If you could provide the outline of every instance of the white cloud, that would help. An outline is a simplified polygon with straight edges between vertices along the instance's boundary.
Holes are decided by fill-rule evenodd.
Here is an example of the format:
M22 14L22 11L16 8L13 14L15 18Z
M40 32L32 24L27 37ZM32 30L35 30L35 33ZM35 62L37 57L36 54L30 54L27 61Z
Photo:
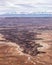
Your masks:
M52 0L0 0L0 14L4 14L8 13L12 14L10 13L18 13L16 14L20 13L24 13L23 12L28 14L28 13L41 12L52 12Z

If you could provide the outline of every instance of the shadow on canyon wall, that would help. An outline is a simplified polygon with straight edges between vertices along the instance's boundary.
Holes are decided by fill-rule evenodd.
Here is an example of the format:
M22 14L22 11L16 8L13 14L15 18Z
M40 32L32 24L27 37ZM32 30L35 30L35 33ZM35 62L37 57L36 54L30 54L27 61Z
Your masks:
M7 40L0 40L1 41L9 41L14 42L20 46L22 50L22 52L26 53L27 54L33 55L34 56L40 53L46 53L42 51L38 51L38 49L36 48L40 47L44 47L41 45L36 43L35 40L42 40L42 38L37 38L37 34L38 34L40 33L29 32L31 31L27 30L18 31L18 29L7 29L5 30L0 30L0 33L5 36L3 37Z

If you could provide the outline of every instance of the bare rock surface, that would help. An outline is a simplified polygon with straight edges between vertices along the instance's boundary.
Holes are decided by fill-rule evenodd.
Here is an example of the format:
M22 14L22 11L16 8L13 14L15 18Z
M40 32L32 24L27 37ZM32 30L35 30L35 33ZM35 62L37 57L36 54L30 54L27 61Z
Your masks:
M7 41L3 42L0 41L0 65L52 65L52 50L50 50L52 47L48 49L47 49L44 47L44 51L46 49L46 53L44 54L42 53L42 54L39 54L35 56L31 56L32 55L26 54L21 51L22 49L19 47L19 45L17 45L16 43L13 43L13 42L7 42ZM1 34L0 37L2 37L2 40L4 40L3 37ZM1 38L0 38L1 39Z
M10 44L0 44L0 65L52 65L52 52L51 51L47 51L47 53L45 54L39 54L36 56L34 56L34 57L27 54L22 53L19 47L20 46L14 45L16 44L12 45L14 44L10 42L7 42Z
M23 49L22 48L20 48L20 46L17 44L9 41L6 41L6 39L4 38L4 35L0 34L0 65L52 65L52 43L51 42L47 43L48 42L43 40L44 42L42 42L42 40L39 41L38 42L40 42L40 44L42 44L43 46L42 48L38 48L39 51L41 50L42 51L42 50L45 51L46 53L41 53L36 55L35 57L34 55L26 54L26 53L22 52ZM48 35L51 36L51 35ZM28 48L27 49L28 50ZM46 43L45 43L46 42Z
M0 65L52 65L52 17L0 17Z

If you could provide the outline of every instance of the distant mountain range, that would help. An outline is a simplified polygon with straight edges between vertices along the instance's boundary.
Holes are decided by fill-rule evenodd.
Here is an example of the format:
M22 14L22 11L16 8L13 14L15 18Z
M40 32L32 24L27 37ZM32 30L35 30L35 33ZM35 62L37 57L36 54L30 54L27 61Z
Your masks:
M12 16L21 17L52 17L52 13L35 13L29 14L25 13L27 14L23 13L19 14L14 13L10 14L12 13L5 13L7 14L0 15L1 16L10 16L8 17Z

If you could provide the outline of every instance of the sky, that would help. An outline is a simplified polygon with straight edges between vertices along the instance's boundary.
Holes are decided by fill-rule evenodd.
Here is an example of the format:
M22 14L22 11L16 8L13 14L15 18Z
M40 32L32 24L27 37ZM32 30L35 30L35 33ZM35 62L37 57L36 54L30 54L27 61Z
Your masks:
M39 13L45 12L46 13L52 13L52 0L0 0L0 15L7 14L26 14Z

